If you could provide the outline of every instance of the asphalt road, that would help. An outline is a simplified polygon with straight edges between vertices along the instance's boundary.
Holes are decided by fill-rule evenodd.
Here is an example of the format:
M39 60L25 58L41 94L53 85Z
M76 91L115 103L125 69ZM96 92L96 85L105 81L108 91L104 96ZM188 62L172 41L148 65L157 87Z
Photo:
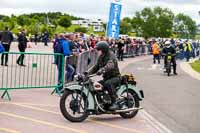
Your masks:
M142 104L145 110L140 112L134 119L126 120L118 116L106 115L96 116L92 116L82 123L71 123L63 118L60 112L59 105L59 97L56 95L52 96L50 94L52 90L46 89L20 90L10 91L13 101L9 102L5 99L0 99L0 133L52 133L69 133L74 132L83 133L87 132L104 133L116 132L117 133L131 132L136 133L171 133L170 130L174 133L199 133L200 128L199 126L200 114L199 112L200 106L199 96L200 82L192 78L188 75L178 68L178 76L174 76L168 77L163 74L162 66L152 65L152 61L145 57L129 58L124 62L120 62L120 67L126 65L134 60L138 61L124 68L124 72L134 73L138 82L138 87L144 90L145 96L144 102ZM45 47L41 44L27 50L27 52L36 52L40 51L45 52L52 52L52 46ZM13 44L11 50L12 51L17 51L17 45ZM0 94L2 94L1 90Z
M200 81L195 79L194 79L184 72L178 66L178 76L171 76L169 77L163 73L162 65L152 65L152 60L147 60L131 64L123 71L130 73L130 72L134 74L138 82L138 86L144 90L145 96L144 104L143 105L146 111L154 117L163 124L174 133L199 133L200 131L199 121L200 119Z
M91 116L85 121L81 123L72 123L66 120L62 115L60 111L59 104L60 97L56 95L51 95L52 89L45 88L41 89L34 89L14 90L10 90L9 92L12 98L12 101L8 101L7 99L0 99L0 133L74 133L72 132L81 133L109 133L113 132L120 133L165 133L162 125L155 120L151 118L151 116L146 113L142 113L146 111L141 111L135 118L127 120L128 119L123 119L118 115L109 115ZM43 46L43 44L38 44L37 46L33 45L33 48L27 49L27 52L45 52L52 53L52 44L48 47ZM120 67L124 66L132 61L139 61L143 59L143 57L137 57L128 59L124 62L120 62ZM18 74L20 76L22 72L26 70L30 63L26 62L27 67L22 67ZM11 48L11 51L18 51L16 43L14 43ZM16 61L9 55L9 61ZM14 67L10 62L8 68ZM3 87L5 82L1 82L0 83L0 88L3 83ZM0 78L6 78L0 74ZM7 74L11 76L12 74L8 72ZM26 59L28 62L28 58L26 55ZM4 92L0 91L0 95ZM50 60L49 64L53 63ZM44 66L44 63L40 64ZM3 68L0 66L0 70ZM36 82L35 78L33 81ZM0 71L1 73L4 71ZM13 65L16 66L16 64Z

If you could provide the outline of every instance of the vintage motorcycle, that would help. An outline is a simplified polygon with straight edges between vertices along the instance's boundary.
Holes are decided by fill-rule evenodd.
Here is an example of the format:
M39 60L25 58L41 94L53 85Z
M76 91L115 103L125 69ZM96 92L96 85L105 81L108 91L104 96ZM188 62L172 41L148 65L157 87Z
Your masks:
M76 75L75 78L75 82L67 84L65 88L64 92L60 100L60 108L63 115L66 119L72 122L81 122L85 120L90 115L111 114L119 114L121 117L126 118L131 118L135 117L140 109L142 109L140 106L140 101L142 101L144 97L143 91L136 88L136 82L133 76L131 75L125 75L121 77L121 85L116 88L118 97L117 103L121 109L112 111L108 109L111 105L111 99L108 93L99 82L93 82L92 77L96 76L97 75L92 75L84 74L82 75Z
M166 72L169 77L171 73L171 69L173 65L172 64L172 59L173 55L171 53L167 53L166 55L165 53L166 59L166 66L165 67L166 71L164 72Z

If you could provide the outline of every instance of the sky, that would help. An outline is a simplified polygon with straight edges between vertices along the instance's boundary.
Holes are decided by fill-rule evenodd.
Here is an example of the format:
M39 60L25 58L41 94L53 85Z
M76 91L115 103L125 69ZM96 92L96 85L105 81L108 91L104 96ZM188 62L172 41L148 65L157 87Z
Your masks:
M27 13L38 12L53 12L58 11L80 17L91 19L102 19L106 21L107 21L108 17L110 4L111 0L0 0L0 14L9 15L13 14L16 15ZM136 11L141 11L144 7L149 7L153 8L154 7L159 6L163 8L168 8L172 10L175 14L182 13L188 15L199 24L200 24L200 16L198 13L200 10L200 0L121 0L123 6L122 9L122 18L125 17L133 17Z

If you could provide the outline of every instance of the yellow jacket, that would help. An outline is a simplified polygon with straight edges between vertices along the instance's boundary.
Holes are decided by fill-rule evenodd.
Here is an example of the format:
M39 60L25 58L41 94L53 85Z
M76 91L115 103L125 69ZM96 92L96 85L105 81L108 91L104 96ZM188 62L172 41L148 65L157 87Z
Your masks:
M190 53L192 51L192 47L191 43L185 43L184 46L184 51L188 51L186 50L188 49Z

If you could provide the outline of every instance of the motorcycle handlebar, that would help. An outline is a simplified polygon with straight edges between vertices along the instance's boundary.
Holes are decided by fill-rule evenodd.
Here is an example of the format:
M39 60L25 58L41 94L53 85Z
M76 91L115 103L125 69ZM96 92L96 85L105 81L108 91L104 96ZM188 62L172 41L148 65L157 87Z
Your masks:
M89 78L97 76L97 74L92 74L88 76Z

